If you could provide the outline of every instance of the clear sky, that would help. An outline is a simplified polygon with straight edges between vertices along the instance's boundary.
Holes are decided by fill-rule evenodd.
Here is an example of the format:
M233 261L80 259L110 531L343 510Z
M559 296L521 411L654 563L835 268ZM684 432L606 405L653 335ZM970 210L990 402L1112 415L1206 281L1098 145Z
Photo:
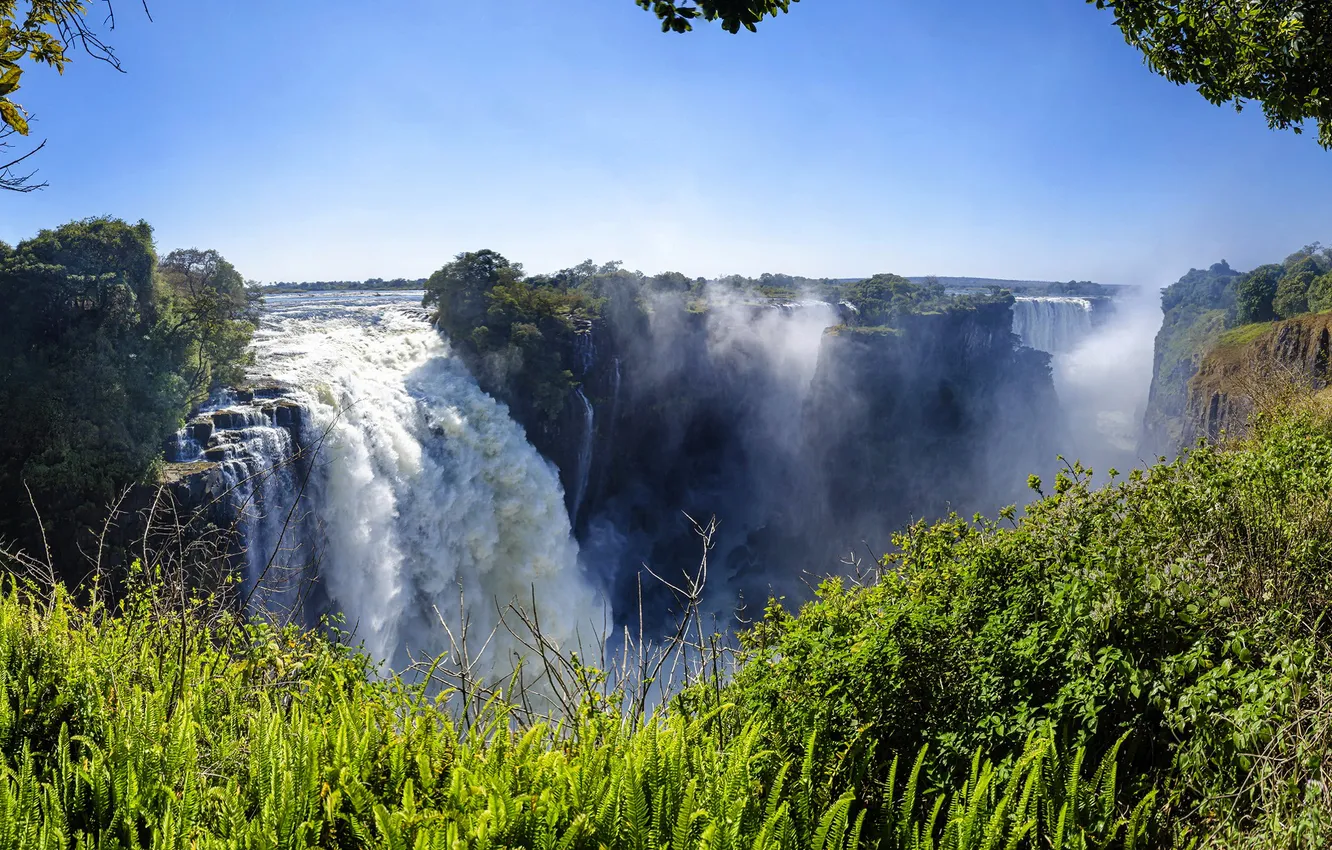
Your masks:
M104 213L153 223L160 248L217 247L248 277L266 281L426 276L459 251L493 247L535 272L567 267L589 257L651 272L674 269L692 276L777 271L838 278L881 272L1161 284L1223 257L1242 269L1279 258L1309 241L1332 238L1332 155L1306 136L1268 131L1256 106L1238 114L1152 75L1112 25L1112 17L1077 0L806 0L756 33L667 35L630 0L444 0L382 5L344 0L151 0L152 24L132 0L117 0L116 45L128 74L79 57L62 78L47 70L29 70L17 99L37 116L33 137L50 139L37 164L51 187L33 195L0 197L0 239L11 242L69 219Z

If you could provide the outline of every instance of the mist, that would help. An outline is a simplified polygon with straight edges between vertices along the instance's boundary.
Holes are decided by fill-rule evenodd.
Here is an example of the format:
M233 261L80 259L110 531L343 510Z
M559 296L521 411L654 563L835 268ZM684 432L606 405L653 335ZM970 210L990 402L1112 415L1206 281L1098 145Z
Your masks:
M915 520L996 510L1027 499L1026 477L1058 453L1059 421L1049 354L1018 346L1007 304L917 317L895 332L848 330L846 309L805 293L779 304L758 293L713 284L700 292L652 294L644 317L610 323L617 381L613 401L604 403L591 494L576 525L584 566L603 585L622 623L642 619L648 629L671 621L672 595L649 571L672 583L697 568L704 551L694 523L718 522L708 560L708 605L722 623L740 606L746 617L757 616L770 595L798 604L824 576L866 570L893 546L892 535Z
M1059 451L1070 463L1077 459L1096 472L1095 480L1103 482L1110 467L1122 472L1149 462L1139 452L1143 421L1152 377L1154 340L1162 321L1159 292L1151 288L1134 288L1114 302L1114 311L1107 320L1067 353L1054 355L1052 360L1055 385L1064 419L1064 434Z

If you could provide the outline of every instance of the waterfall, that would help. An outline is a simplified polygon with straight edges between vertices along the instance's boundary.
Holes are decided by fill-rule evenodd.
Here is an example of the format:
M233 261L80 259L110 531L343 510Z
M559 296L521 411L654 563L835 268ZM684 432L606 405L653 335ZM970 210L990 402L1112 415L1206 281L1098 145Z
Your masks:
M595 416L593 407L580 386L576 394L582 404L584 412L583 423L583 433L577 460L577 470L573 498L569 514L571 523L576 523L585 496L590 470L592 456Z
M370 655L399 670L413 658L451 649L442 618L457 636L464 617L468 623L473 656L494 632L480 666L497 665L502 674L523 646L498 621L497 609L515 601L530 609L536 599L544 634L557 643L567 643L601 619L599 603L583 577L556 470L537 453L504 407L482 392L437 331L421 319L417 293L376 297L342 294L270 297L256 338L254 380L280 382L300 408L301 442L315 452L307 491L310 537L299 544L311 554L322 594ZM274 430L254 426L242 430L226 474L243 477L241 456L271 459L288 450ZM273 544L270 519L245 529L256 558ZM275 475L270 488L293 496L295 484ZM254 495L272 514L269 490Z
M1032 297L1015 297L1012 332L1021 337L1022 345L1052 353L1069 352L1091 334L1091 317L1092 305L1090 300L1083 298L1054 296Z
M595 342L589 322L589 326L574 335L574 352L580 369L579 376L584 377L590 372L595 363Z
M612 387L611 423L612 435L618 422L619 412L621 381L621 363L619 357L615 357L613 361Z
M239 429L221 432L235 441L225 444L224 459L220 461L220 469L233 512L245 541L244 557L245 567L243 590L247 595L259 588L252 596L252 604L276 606L278 600L295 595L306 564L301 561L306 553L301 544L301 518L291 511L299 490L299 480L294 460L296 448L289 429L264 421L244 425Z
M168 447L168 459L174 462L216 462L229 512L243 541L242 595L250 598L252 606L278 609L285 615L306 566L302 515L293 510L301 486L290 408L281 408L272 400L241 404L226 393L203 407L198 418L175 434ZM207 446L201 443L198 428L202 422L207 431Z

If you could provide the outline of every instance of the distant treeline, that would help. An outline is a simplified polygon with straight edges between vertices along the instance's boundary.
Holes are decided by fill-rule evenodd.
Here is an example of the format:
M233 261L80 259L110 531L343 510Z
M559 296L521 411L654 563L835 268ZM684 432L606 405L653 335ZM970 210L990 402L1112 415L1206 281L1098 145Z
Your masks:
M1122 285L1102 284L1090 281L1071 280L1066 282L1048 281L995 279L970 277L944 277L931 276L908 278L914 283L938 283L950 289L976 289L1003 288L1020 295L1059 295L1079 297L1103 297L1115 295L1128 287Z
M378 277L361 281L327 281L281 282L253 285L257 290L266 294L319 291L408 290L424 289L425 279L410 279L398 278L387 280Z
M667 272L656 276L671 284L665 288L699 292L707 285L718 285L745 292L754 292L773 298L815 297L836 300L847 285L864 282L867 278L816 278L778 273L765 273L752 277L734 274L713 278L698 277L690 278L678 272ZM950 289L986 289L998 287L1019 294L1039 294L1090 297L1112 296L1126 287L1073 280L1061 282L960 277L925 276L908 278L910 282L929 286L938 284ZM373 278L362 281L323 281L252 283L252 288L261 293L273 294L320 291L417 290L426 288L426 279L391 279ZM582 269L589 264L585 263L575 268ZM611 263L618 269L621 264Z

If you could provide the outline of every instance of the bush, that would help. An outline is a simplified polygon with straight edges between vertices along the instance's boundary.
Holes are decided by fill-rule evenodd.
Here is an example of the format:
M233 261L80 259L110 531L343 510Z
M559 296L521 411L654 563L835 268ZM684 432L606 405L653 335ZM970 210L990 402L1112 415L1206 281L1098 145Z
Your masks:
M877 582L861 588L830 580L796 616L775 603L744 640L747 654L728 697L770 726L779 752L799 759L814 732L829 749L894 753L929 745L936 756L927 775L929 787L950 787L966 775L969 754L981 746L1001 760L1019 754L1030 735L1042 734L1100 755L1124 735L1132 788L1162 787L1186 831L1219 820L1241 825L1265 810L1267 799L1254 777L1258 756L1305 705L1305 693L1330 675L1319 632L1332 593L1332 437L1317 404L1261 422L1252 437L1223 447L1199 446L1183 458L1095 491L1077 464L1058 476L1053 491L1007 527L977 518L916 525L898 537ZM889 756L868 765L867 782L883 777Z
M700 717L670 711L637 726L597 708L561 724L517 725L513 708L497 697L464 723L448 713L455 694L432 695L397 678L376 679L366 659L313 634L240 623L197 602L172 611L152 589L138 591L114 615L102 608L78 609L60 592L47 603L22 594L12 586L0 601L0 850L92 847L645 848L649 847L892 848L932 846L936 835L955 846L1084 847L1089 839L1131 847L1147 833L1153 800L1149 795L1128 812L1117 804L1114 751L1092 771L1080 750L1065 758L1048 738L1033 738L1014 770L1000 771L977 753L965 783L950 797L928 794L917 784L927 757L922 750L912 770L893 768L882 787L845 788L837 756L786 763L768 745L764 724L739 721L733 707L720 706Z

